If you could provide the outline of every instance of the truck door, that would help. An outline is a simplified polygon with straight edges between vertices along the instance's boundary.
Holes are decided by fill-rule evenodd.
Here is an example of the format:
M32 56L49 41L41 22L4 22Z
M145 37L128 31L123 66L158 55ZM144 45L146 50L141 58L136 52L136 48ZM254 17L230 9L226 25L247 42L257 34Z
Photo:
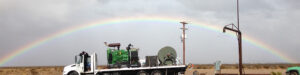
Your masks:
M84 65L84 68L85 72L90 71L91 71L91 57L89 55L87 58L86 56L86 61Z
M75 63L78 71L83 72L84 68L84 62L83 64L84 60L83 56L78 55L76 56L75 57L75 62L77 63Z

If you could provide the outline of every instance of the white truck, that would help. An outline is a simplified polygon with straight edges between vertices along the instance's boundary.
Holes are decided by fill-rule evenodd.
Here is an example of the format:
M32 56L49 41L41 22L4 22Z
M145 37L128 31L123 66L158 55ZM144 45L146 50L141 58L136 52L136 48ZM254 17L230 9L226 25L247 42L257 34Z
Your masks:
M103 69L97 69L97 54L95 53L91 54L93 55L89 55L85 52L83 52L78 55L75 56L75 64L72 64L64 67L63 74L64 75L173 75L184 74L185 71L187 67L186 65L173 64L169 65L164 65L160 64L159 66L156 62L158 61L154 61L154 63L153 65L153 61L149 61L152 60L154 58L148 59L146 57L146 64L148 64L148 67L147 65L143 65L138 67L132 67L128 66L126 67L122 67ZM175 55L173 54L171 54L173 50L169 54L170 50L163 50L162 52L160 51L158 55L164 55L160 57L167 60L165 62L167 63L169 59L166 58L171 56L169 55ZM154 60L157 60L158 57L157 56ZM164 56L166 56L166 57L162 57ZM176 56L176 51L175 53ZM165 52L165 55L164 54Z

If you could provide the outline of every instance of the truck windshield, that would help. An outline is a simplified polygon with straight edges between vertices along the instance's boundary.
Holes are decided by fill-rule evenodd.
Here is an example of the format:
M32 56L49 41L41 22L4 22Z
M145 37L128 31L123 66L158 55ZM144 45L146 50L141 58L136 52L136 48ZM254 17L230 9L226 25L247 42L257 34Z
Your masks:
M75 64L80 64L82 60L82 57L77 55L76 57L75 55Z

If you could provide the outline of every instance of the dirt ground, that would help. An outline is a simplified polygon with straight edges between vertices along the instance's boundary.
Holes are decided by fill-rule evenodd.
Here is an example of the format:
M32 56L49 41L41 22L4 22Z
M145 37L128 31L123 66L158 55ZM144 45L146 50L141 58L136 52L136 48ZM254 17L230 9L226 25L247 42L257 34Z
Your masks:
M52 67L10 67L0 68L0 75L62 75L63 67L54 66Z
M287 70L283 69L243 69L245 70L244 73L245 74L255 74L268 75L272 75L272 72L275 72L276 74L280 73L282 75L286 75L285 72ZM190 69L192 70L187 70L185 74L188 75L193 75L193 74L194 71L198 71L198 73L196 74L201 75L213 75L215 74L215 70L213 69ZM238 71L238 69L223 69L222 71L221 69L221 74L236 74L240 73Z
M44 66L40 67L0 67L0 75L62 75L63 67L64 66ZM244 65L244 73L247 74L265 74L274 75L271 73L275 73L278 75L285 75L286 68L293 66L300 66L299 64L292 64L294 65L286 64L252 64L250 65ZM213 75L215 74L215 70L213 65L195 65L193 68L189 69L186 70L185 75L193 75L193 72L197 71L198 73L196 74L201 75ZM238 74L238 69L237 65L226 64L221 66L221 73L224 74ZM99 66L98 68L103 68Z
M287 68L289 67L296 66L300 66L300 64L247 64L243 65L244 69L243 69L244 74L253 75L286 75L285 73ZM199 75L214 75L215 73L224 74L239 74L238 67L238 65L236 64L224 64L221 66L221 70L218 72L215 71L214 66L215 65L209 64L199 64L201 65L196 65L192 68L194 69L187 69L185 73L187 75L193 75L194 72L198 74ZM198 72L195 72L196 71Z

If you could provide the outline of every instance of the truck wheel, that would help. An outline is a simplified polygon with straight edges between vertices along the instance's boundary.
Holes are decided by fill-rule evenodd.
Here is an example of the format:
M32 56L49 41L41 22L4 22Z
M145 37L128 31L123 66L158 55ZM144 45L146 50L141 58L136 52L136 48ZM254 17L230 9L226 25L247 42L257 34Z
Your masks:
M140 71L136 74L139 75L150 75L145 71Z
M96 75L102 75L100 73L96 73Z
M122 75L118 72L113 72L112 75Z
M294 71L292 71L291 70L290 75L299 75L298 72Z
M167 75L178 75L178 72L168 72ZM194 75L194 74L193 73L193 75Z
M157 70L153 71L152 71L151 75L163 75L161 71Z
M69 75L79 75L77 72L73 71L68 74Z
M111 73L98 73L95 75L111 75Z
M199 75L199 73L196 69L193 73L193 75Z

